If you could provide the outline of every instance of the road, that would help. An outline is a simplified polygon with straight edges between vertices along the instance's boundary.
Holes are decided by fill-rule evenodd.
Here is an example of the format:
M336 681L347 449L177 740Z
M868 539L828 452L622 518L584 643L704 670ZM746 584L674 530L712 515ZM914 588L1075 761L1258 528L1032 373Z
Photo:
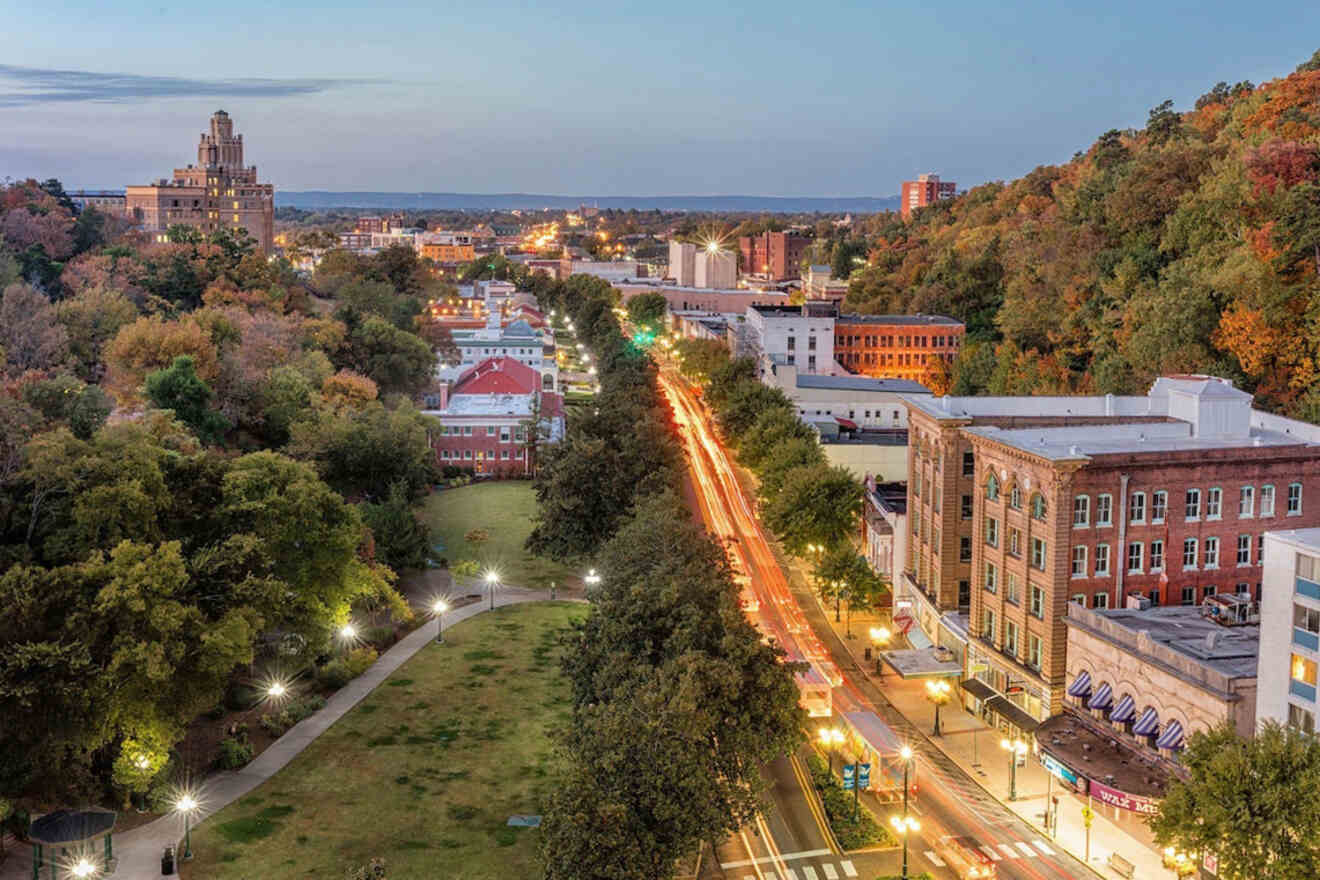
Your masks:
M781 643L789 659L809 662L815 674L832 682L833 713L846 715L866 736L893 773L901 774L895 755L901 743L915 751L914 771L919 793L913 809L922 825L919 839L912 840L912 874L926 869L939 877L954 877L941 856L940 838L955 836L993 862L998 877L1013 880L1092 880L1097 876L1080 862L1053 846L1030 826L997 802L891 707L880 690L859 670L811 597L794 593L774 554L753 507L739 483L731 457L714 432L710 415L689 385L667 368L660 374L660 386L671 405L683 442L700 511L708 530L725 543L734 562L748 574L759 606L751 615L763 633ZM779 812L799 813L800 809L777 801L766 829L755 829L771 840L735 839L729 845L743 850L742 859L771 859L742 874L730 870L729 876L774 880L795 880L806 872L787 873L791 863L775 862L773 854L817 850L823 840L786 816L780 825ZM806 798L805 792L789 795L775 789L786 800Z

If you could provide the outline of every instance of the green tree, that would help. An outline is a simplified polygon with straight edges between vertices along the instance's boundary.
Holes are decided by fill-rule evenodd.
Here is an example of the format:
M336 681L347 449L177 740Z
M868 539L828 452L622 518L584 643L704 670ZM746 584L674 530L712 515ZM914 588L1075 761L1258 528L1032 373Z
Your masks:
M662 327L667 308L667 301L662 293L654 292L648 292L635 296L629 300L626 308L630 319L635 325L649 328L653 330L658 330Z
M786 441L760 462L758 474L760 481L757 493L763 502L768 502L777 497L789 475L799 468L819 466L825 464L825 457L817 439L799 437Z
M687 379L704 385L708 382L716 369L730 361L729 349L722 341L711 339L681 338L675 345L675 352L679 360L679 370Z
M716 420L723 435L738 445L745 434L758 419L772 410L781 410L796 418L796 413L791 403L779 388L768 386L757 381L744 381L734 388L716 409Z
M810 543L833 548L853 534L861 506L861 486L846 469L821 465L797 468L786 475L779 493L763 507L764 521L793 554L802 555Z
M372 530L377 558L397 572L425 567L430 558L431 548L430 527L413 512L407 488L401 481L390 485L389 495L379 504L364 503L360 505L364 522Z
M147 374L144 387L145 394L157 408L173 411L180 421L192 428L203 442L212 444L220 442L229 425L224 416L211 408L212 390L196 373L194 359L190 354L175 357L170 367Z
M413 333L398 328L383 318L369 316L359 322L351 324L344 351L335 360L336 366L353 370L373 380L379 387L382 394L397 393L412 396L418 394L432 382L437 357L429 344Z
M411 499L420 498L436 480L434 452L427 437L431 420L404 401L391 409L376 400L357 408L322 405L306 413L291 425L288 452L296 458L314 461L322 477L332 486L349 496L377 499L385 497L394 483L402 484Z
M792 409L779 406L775 406L762 412L741 436L738 446L738 459L743 465L757 471L781 449L783 444L795 439L800 439L815 442L817 435L813 429L801 421Z
M1280 216L1274 231L1275 242L1282 252L1276 263L1281 270L1288 271L1304 261L1313 264L1316 275L1320 277L1320 186L1309 181L1290 188L1280 209Z
M122 741L112 768L112 781L124 790L124 809L129 809L132 804L132 794L145 794L153 781L169 761L169 753L173 743L173 738L170 733L157 727L146 726Z
M1173 778L1158 814L1149 821L1158 844L1190 852L1210 852L1219 858L1219 875L1227 880L1286 880L1320 875L1320 802L1312 795L1320 781L1320 739L1268 720L1251 740L1243 740L1230 724L1191 735L1181 759L1189 778Z

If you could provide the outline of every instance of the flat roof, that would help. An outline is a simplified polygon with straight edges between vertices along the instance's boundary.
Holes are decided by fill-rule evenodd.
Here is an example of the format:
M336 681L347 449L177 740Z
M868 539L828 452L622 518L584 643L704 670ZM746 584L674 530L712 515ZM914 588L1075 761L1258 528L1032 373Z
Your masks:
M1276 447L1310 445L1300 437L1269 430L1251 429L1248 437L1194 437L1192 423L1183 421L1166 421L1157 420L1119 424L1006 429L990 426L970 426L963 429L965 433L985 438L1052 461L1081 460L1108 454L1150 453L1254 447Z
M1292 545L1298 549L1313 552L1320 552L1320 528L1306 528L1302 529L1272 530L1266 533L1266 537L1281 540Z
M962 663L945 649L935 646L925 648L918 648L881 652L885 660L902 678L958 677L962 672Z
M919 383L912 380L897 378L877 378L862 376L834 376L798 373L796 381L797 387L809 388L880 392L889 392L899 394L931 394L930 390Z
M1164 411L1153 408L1152 399L1146 396L1055 396L1041 395L1020 397L1000 396L952 396L915 398L907 402L914 408L933 417L947 419L965 419L981 417L1045 417L1164 416Z
M852 323L865 323L903 325L925 325L964 326L963 322L949 316L918 314L893 314L879 315L846 313L838 316L837 322L841 324Z
M1155 645L1164 646L1196 664L1215 671L1228 678L1252 678L1256 676L1260 633L1260 625L1224 626L1204 616L1200 605L1184 606L1155 606L1147 609L1083 609L1078 606L1070 606L1064 621L1070 626L1103 636L1108 634L1093 625L1097 618L1110 626L1120 628L1131 641L1120 646L1127 651L1160 662L1159 652L1144 650L1142 635Z

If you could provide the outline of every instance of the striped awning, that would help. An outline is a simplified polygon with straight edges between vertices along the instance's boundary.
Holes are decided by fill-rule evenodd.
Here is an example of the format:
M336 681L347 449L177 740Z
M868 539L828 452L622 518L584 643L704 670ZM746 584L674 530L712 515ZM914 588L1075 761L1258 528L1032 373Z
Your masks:
M1094 710L1106 710L1112 705L1112 687L1107 683L1103 683L1090 698L1087 703L1087 707Z
M1115 723L1125 723L1131 721L1135 714L1135 701L1131 696L1125 695L1120 699L1118 703L1110 714L1109 721Z
M1148 736L1154 734L1159 726L1158 714L1154 708L1147 708L1142 714L1134 725L1132 731L1133 734L1139 736Z
M1067 695L1074 697L1085 698L1090 692L1091 678L1089 672L1083 671L1075 678L1073 682L1067 689Z
M1182 747L1184 738L1183 733L1183 728L1180 722L1174 720L1169 722L1157 740L1157 747L1163 749L1178 749Z

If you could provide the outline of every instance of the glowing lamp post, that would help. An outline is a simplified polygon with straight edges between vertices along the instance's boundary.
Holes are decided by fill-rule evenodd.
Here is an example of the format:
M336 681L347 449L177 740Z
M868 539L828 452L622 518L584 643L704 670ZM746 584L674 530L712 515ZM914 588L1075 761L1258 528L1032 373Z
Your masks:
M589 570L588 574L584 576L583 581L589 587L593 587L597 586L601 583L602 579L594 568Z
M837 749L844 741L845 737L843 731L837 727L832 728L821 728L819 732L819 738L822 745L827 751L829 764L829 768L831 775L833 772L833 760L834 754Z
M192 860L190 836L192 814L198 808L198 803L192 796L185 794L175 803L175 809L183 815L185 826L185 835L183 860Z
M269 685L267 689L267 696L272 699L278 699L284 696L287 692L287 686L281 682L277 681Z
M943 679L929 680L926 683L927 698L935 705L935 714L933 730L933 736L941 736L940 713L940 706L950 699L951 687L948 681Z
M896 834L902 838L903 844L902 879L908 880L908 841L909 835L920 830L920 822L905 813L901 816L891 816L890 823Z
M1001 747L1009 754L1010 764L1010 786L1009 801L1015 801L1017 796L1016 787L1016 768L1019 760L1028 750L1027 744L1019 739L1010 740L1006 738L1001 740Z
M88 878L93 876L97 870L95 864L86 858L80 860L69 869L72 876L78 878Z
M490 610L495 610L495 597L496 587L499 581L499 577L497 571L491 570L485 576L485 580L488 585L490 592Z
M435 641L436 644L443 644L443 614L448 608L447 603L443 600L436 600L432 606L432 612L437 620L437 633Z
M880 653L890 643L892 635L889 629L885 627L872 627L869 632L870 637L875 650L875 666L877 675L883 682L883 667Z

